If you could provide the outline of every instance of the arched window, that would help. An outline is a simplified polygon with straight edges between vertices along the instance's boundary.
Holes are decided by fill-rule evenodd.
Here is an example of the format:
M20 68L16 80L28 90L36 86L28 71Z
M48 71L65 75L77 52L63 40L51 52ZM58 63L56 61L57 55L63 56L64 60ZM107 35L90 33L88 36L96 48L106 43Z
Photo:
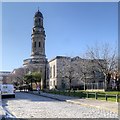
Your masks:
M43 49L44 47L44 42L43 44Z
M40 22L40 17L39 20L39 25L41 21Z
M34 42L34 47L36 47L36 42Z
M34 24L36 27L37 23L37 20L35 19Z
M39 41L39 47L41 47L41 43Z

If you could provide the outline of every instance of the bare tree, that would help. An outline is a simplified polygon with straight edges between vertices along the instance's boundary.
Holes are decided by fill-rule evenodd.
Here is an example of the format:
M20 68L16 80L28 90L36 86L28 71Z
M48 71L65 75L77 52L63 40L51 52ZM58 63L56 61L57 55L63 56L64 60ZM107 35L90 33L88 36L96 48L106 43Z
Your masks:
M24 83L24 78L23 80L24 72L24 68L17 68L19 69L14 69L12 73L10 73L10 74L7 78L7 80L12 82L12 83L16 85L20 85Z
M84 83L84 90L86 90L86 78L89 71L88 68L89 65L87 63L85 59L83 59L82 62L81 66L82 64L82 66L80 70L80 71L82 75L81 74L81 79Z
M86 84L89 83L94 82L92 81L96 82L95 81L94 77L95 79L95 74L94 70L95 72L94 66L94 62L90 59L81 59L79 65L81 65L77 67L79 67L79 72L80 70L79 75L80 79L84 84L84 90L86 90Z
M117 61L116 63L117 59L116 61L117 55L116 48L113 50L110 48L108 44L106 44L102 45L101 47L98 47L96 44L96 47L92 48L88 48L87 54L86 54L88 58L91 58L89 59L94 60L96 67L99 71L103 73L105 77L105 82L104 80L105 84L105 91L108 87L108 86L110 79L111 74L117 67Z
M61 81L61 85L62 83L63 88L69 88L71 91L72 86L72 82L74 78L75 80L75 70L73 64L72 66L71 58L65 59L64 57L63 60L62 58L59 66L59 69L57 70L59 70L57 75L57 79L58 77Z
M67 69L66 73L64 77L69 80L70 91L72 88L72 82L75 78L75 74L74 76L75 72L74 67L70 66L67 66L66 70Z

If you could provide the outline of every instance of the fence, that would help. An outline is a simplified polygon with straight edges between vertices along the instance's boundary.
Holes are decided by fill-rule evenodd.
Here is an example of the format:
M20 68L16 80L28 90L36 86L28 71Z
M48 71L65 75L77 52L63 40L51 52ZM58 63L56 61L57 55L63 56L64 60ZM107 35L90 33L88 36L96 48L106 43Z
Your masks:
M88 83L84 84L86 85L86 89L104 89L104 82L100 82L102 83Z
M89 95L93 94L95 99L98 99L98 97L104 97L106 101L108 101L108 97L112 97L116 98L116 102L119 102L119 96L120 98L119 94L114 95L106 94L99 94L95 92L96 93L91 93L87 92L86 95L88 99L89 97Z
M66 91L52 90L47 90L49 91L44 91L46 92L55 94L59 94L69 96L71 96L83 98L92 98L98 100L96 99L109 101L119 102L120 95L118 94L109 94L103 93L93 92L79 91L71 90L73 91L66 90Z

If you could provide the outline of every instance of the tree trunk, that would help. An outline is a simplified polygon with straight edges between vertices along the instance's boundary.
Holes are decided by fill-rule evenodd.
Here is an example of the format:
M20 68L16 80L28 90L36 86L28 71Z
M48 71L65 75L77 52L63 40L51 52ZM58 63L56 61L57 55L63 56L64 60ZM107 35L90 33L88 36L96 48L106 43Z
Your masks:
M107 75L105 75L104 89L106 92L107 89Z
M84 86L84 90L86 90L86 74L85 77Z
M85 81L84 84L84 90L86 90L85 85Z
M31 91L33 91L32 85L33 81L32 77L30 80L31 82Z
M71 89L71 79L70 81L70 91Z

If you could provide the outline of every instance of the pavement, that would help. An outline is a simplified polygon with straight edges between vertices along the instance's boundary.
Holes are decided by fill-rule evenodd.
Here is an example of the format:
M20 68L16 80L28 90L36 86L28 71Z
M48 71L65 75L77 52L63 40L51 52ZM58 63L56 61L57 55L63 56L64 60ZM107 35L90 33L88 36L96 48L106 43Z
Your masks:
M109 118L111 120L115 119L118 120L118 115L119 114L108 111L107 111L103 109L99 109L87 106L80 105L76 104L68 103L64 101L60 101L46 97L41 96L33 94L26 93L24 92L18 92L20 91L16 92L16 97L11 99L3 99L2 104L3 104L3 108L6 108L10 114L15 116L15 118L32 118L31 120L35 118L70 118L71 120L74 118L85 118L87 119L88 118L92 120L92 118L98 119L96 118L101 118L100 120L102 120L102 118ZM14 116L13 118L10 120L13 120ZM11 118L11 117L12 116L8 117ZM6 116L5 117L6 119Z
M31 91L33 92L29 92L29 93L42 96L45 97L51 98L54 99L61 101L64 101L70 103L77 104L85 106L94 107L95 108L102 109L113 112L113 113L117 113L118 115L118 108L119 104L118 106L119 103L115 102L111 102L102 100L89 99L88 97L87 99L75 97L61 95L53 94L42 92L41 91L39 95L38 92L39 91Z
M2 106L2 101L0 97L0 120L5 116L5 112ZM1 95L0 94L0 96L1 96Z

